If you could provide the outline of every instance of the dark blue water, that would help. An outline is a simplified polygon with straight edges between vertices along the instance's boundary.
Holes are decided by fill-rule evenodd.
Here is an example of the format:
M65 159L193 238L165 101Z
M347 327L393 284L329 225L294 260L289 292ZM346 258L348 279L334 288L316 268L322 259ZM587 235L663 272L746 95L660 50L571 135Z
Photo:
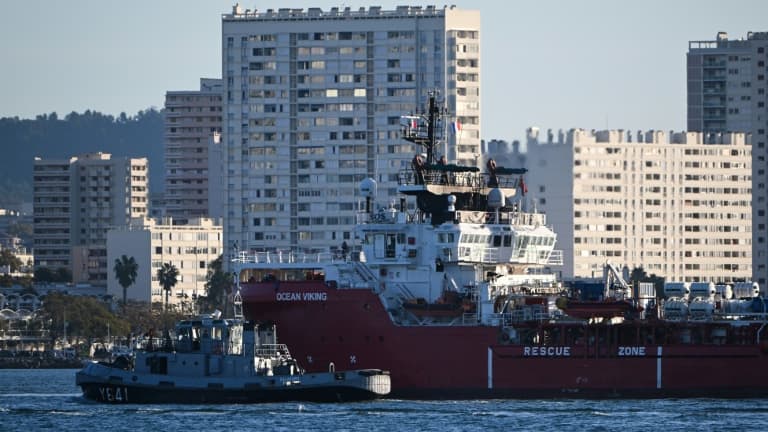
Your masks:
M389 400L362 403L340 404L291 403L250 405L102 405L84 400L74 384L74 370L0 370L0 431L140 431L167 432L183 430L232 431L437 431L441 432L454 431L584 430L589 431L688 431L711 430L725 431L768 430L768 399L729 400L711 399L618 400L559 400L417 401Z

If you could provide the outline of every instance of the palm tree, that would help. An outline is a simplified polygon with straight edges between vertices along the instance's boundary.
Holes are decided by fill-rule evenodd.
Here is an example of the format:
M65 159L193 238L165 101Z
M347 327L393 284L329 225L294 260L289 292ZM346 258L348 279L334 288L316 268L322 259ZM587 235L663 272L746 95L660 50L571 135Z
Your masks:
M138 265L133 256L129 257L122 255L119 259L115 259L115 263L113 268L116 278L123 289L123 301L122 305L123 309L123 313L125 313L127 298L127 288L135 282L137 275Z
M174 265L170 263L164 263L157 271L157 276L158 280L163 288L165 292L165 309L167 312L168 306L168 298L170 293L172 289L177 283L177 278L179 275L179 271Z

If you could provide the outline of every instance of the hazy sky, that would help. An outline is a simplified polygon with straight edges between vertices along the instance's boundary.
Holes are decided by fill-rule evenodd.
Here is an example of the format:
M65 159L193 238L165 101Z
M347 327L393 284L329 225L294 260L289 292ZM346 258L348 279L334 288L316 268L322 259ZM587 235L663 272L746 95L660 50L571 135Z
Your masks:
M686 127L685 55L690 40L713 40L719 30L728 32L730 39L745 38L748 31L768 31L768 0L550 0L520 1L458 0L447 4L481 11L482 139L520 139L527 127L600 129L604 128L682 130ZM0 0L0 115L27 118L56 111L59 115L91 109L114 115L124 112L132 114L152 106L162 108L165 91L197 89L200 77L221 77L221 14L230 13L233 0L134 0L130 1L62 0ZM349 6L354 9L377 4L389 10L400 4L442 6L447 3L395 1L349 2L271 0L263 2L241 2L244 8L317 7Z

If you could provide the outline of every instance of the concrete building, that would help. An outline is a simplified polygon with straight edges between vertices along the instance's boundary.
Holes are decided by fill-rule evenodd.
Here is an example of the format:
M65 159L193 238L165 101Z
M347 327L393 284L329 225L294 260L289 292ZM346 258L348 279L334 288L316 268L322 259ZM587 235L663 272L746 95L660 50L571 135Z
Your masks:
M752 189L753 249L752 253L754 278L762 287L768 282L768 231L766 222L768 209L768 175L766 171L768 116L768 101L766 77L768 73L768 32L749 32L746 37L735 40L729 39L727 33L720 32L714 41L690 41L687 56L688 105L688 129L692 131L713 132L743 132L752 134Z
M35 259L35 268L44 267L53 270L64 268L71 271L71 241L70 237L71 229L71 179L70 170L76 158L58 160L35 158L33 166L33 240Z
M127 298L147 302L164 302L165 294L157 279L157 270L165 263L170 263L178 269L179 273L178 283L169 297L169 304L178 305L191 312L192 301L199 296L207 295L205 284L209 264L222 254L222 225L209 218L191 219L184 225L175 224L171 217L158 220L147 218L133 219L129 225L112 228L107 235L107 259L112 264L123 255L134 258L138 265L138 272L135 284L128 288ZM113 272L110 272L106 292L118 299L122 299L122 289Z
M752 278L751 244L752 240L751 203L751 147L747 135L740 133L705 134L692 132L670 133L651 131L634 135L620 130L600 131L571 130L558 136L557 140L539 140L539 131L532 127L528 132L528 164L526 205L544 211L558 236L558 248L563 250L563 278L600 276L607 259L617 266L642 267L647 273L665 277L670 281L704 281L727 282Z
M200 81L200 89L192 91L170 91L166 93L165 108L165 169L164 214L173 217L177 223L186 223L187 219L209 217L209 196L208 149L211 136L221 132L222 118L222 94L223 88L221 79L202 79Z
M408 167L415 151L423 152L401 138L400 115L424 113L430 91L438 91L447 108L444 144L435 153L447 155L449 162L473 165L480 150L480 12L449 8L399 6L396 10L336 8L325 11L319 8L252 11L235 6L232 13L223 16L223 76L225 89L222 138L226 161L225 233L227 249L325 251L344 242L353 243L352 230L360 199L359 181L369 176L378 182L378 203L396 197L397 172Z
M46 267L54 271L62 267L72 272L73 282L105 285L110 271L106 257L106 232L111 226L127 224L131 218L147 216L148 163L146 158L113 157L109 154L100 152L83 155L66 160L51 160L35 159L33 168L34 206L33 213L35 268Z
M226 186L224 174L226 168L225 167L224 151L220 133L215 133L209 138L208 145L208 216L214 219L223 220L225 211L224 211L226 191Z

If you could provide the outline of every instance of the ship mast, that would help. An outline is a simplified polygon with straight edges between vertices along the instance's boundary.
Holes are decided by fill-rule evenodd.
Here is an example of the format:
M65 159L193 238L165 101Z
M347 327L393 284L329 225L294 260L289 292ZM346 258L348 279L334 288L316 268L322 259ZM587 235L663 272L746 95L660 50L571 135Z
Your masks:
M408 141L425 147L427 156L426 163L428 166L435 163L434 149L436 145L437 137L436 129L439 118L441 114L440 109L436 103L436 91L431 91L429 95L429 106L427 114L426 131L426 136L424 133L424 127L420 125L410 130L410 133L406 133L403 138Z

